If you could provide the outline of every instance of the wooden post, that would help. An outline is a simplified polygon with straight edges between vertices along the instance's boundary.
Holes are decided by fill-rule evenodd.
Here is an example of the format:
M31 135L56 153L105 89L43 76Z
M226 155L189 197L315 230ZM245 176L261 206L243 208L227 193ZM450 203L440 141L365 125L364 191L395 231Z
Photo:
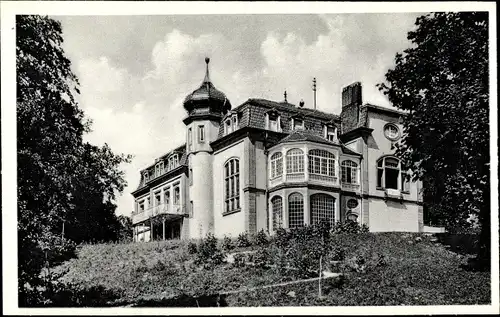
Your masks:
M150 241L154 241L154 237L153 226L153 220L151 217L150 222L150 227L151 225L150 232Z
M163 240L166 240L166 232L165 223L165 219L163 219Z

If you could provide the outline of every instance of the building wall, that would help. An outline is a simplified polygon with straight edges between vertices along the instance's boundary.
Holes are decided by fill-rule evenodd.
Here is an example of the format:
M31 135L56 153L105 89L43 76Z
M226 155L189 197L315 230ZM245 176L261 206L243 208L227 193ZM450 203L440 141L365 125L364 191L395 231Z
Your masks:
M398 199L392 199L384 200L385 193L383 189L377 188L377 163L378 159L386 155L393 155L396 149L392 147L392 143L384 134L384 128L387 123L394 123L402 134L403 128L397 115L384 114L368 112L368 127L374 130L365 140L365 148L364 152L365 166L367 170L364 184L367 190L363 193L369 195L368 204L363 204L363 208L368 207L368 212L362 212L367 215L370 231L419 231L422 214L419 210L417 203L419 199L418 191L421 186L419 182L410 182L408 193L403 192L403 199L410 202L401 203ZM397 182L401 187L401 178Z
M244 198L243 184L247 182L248 176L244 166L243 168L246 157L245 148L245 140L241 140L215 153L213 157L213 181L212 185L213 189L213 195L214 234L217 238L226 235L234 237L245 231L245 211L248 209L247 202ZM240 163L239 169L240 181L240 203L241 209L237 212L229 214L224 214L225 202L225 188L224 165L231 158L238 158Z
M370 210L369 226L371 232L403 231L408 232L419 232L419 206L415 203L391 201L391 200L386 201L376 198L369 198Z

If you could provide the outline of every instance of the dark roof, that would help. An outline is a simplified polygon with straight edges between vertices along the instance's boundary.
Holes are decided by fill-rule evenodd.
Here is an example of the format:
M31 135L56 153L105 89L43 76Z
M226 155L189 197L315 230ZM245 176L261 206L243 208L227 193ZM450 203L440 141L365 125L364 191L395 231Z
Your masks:
M313 134L309 132L302 130L296 130L281 140L279 143L286 143L300 141L308 141L320 143L330 144L335 145L339 145L338 143L334 142L332 142L316 134Z
M296 130L281 140L278 144L293 142L307 141L316 143L320 143L330 145L336 145L342 148L343 153L357 155L362 155L359 153L354 151L342 144L338 142L332 142L316 134L311 133L307 131L301 130Z
M279 102L262 99L248 99L247 101L230 111L223 119L224 120L232 114L237 113L239 118L239 122L238 129L246 127L265 129L266 119L266 112L275 111L279 113L281 118L281 127L283 133L291 133L293 130L291 126L291 119L295 117L302 117L306 126L313 130L318 134L322 134L323 124L334 123L340 123L340 117L337 115L307 108L302 108L286 102ZM218 139L224 137L224 125L220 125Z
M367 103L362 106L361 109L369 109L389 113L400 115L406 115L408 114L404 112L396 109L386 108L388 107L383 107Z
M204 82L200 86L200 87L195 90L185 98L184 103L192 101L209 100L207 99L213 100L217 100L223 102L228 101L224 93L215 88L215 86L210 82Z

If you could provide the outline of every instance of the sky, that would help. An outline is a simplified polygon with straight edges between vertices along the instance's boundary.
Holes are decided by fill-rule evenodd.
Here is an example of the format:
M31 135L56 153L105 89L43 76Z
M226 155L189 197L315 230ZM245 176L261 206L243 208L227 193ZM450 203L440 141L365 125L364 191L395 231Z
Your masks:
M210 76L215 86L226 94L234 108L250 98L261 98L282 101L286 89L288 102L298 104L302 98L306 107L313 107L312 78L317 78L317 108L323 111L340 114L341 88L359 80L363 87L363 102L390 107L388 100L375 86L383 81L385 73L394 66L394 55L409 47L407 33L414 28L415 19L420 13L357 14L242 15L86 16L52 16L62 23L65 52L72 62L72 68L80 81L81 93L77 99L86 116L92 120L92 132L84 137L87 141L100 145L108 143L115 153L133 154L132 163L122 165L128 185L117 201L117 214L130 215L133 208L133 199L131 192L137 188L140 176L138 171L154 162L155 158L184 143L185 129L182 119L187 116L182 104L183 99L200 85L204 77L206 56L210 57Z

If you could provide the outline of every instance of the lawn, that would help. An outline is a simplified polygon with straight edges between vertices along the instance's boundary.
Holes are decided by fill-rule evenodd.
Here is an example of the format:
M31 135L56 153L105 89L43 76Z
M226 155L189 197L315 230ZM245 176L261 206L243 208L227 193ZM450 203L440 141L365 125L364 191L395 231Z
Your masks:
M474 272L465 270L461 267L471 255L455 253L439 243L431 241L431 237L420 234L396 233L363 233L359 234L333 234L331 243L345 250L344 264L339 269L344 275L342 282L326 283L323 292L324 298L318 299L318 283L313 282L224 295L224 305L233 306L373 305L415 305L490 304L490 272ZM98 305L141 306L169 306L180 303L181 298L217 295L222 292L299 279L276 269L252 267L237 267L226 262L207 269L193 263L196 255L188 253L187 241L164 241L146 243L85 245L78 249L77 257L55 268L56 272L68 272L59 280L70 287L107 295L106 302L100 301ZM253 249L272 248L272 244L264 247L252 246ZM375 258L384 260L373 265ZM91 305L88 300L79 305ZM91 298L97 294L84 295Z

